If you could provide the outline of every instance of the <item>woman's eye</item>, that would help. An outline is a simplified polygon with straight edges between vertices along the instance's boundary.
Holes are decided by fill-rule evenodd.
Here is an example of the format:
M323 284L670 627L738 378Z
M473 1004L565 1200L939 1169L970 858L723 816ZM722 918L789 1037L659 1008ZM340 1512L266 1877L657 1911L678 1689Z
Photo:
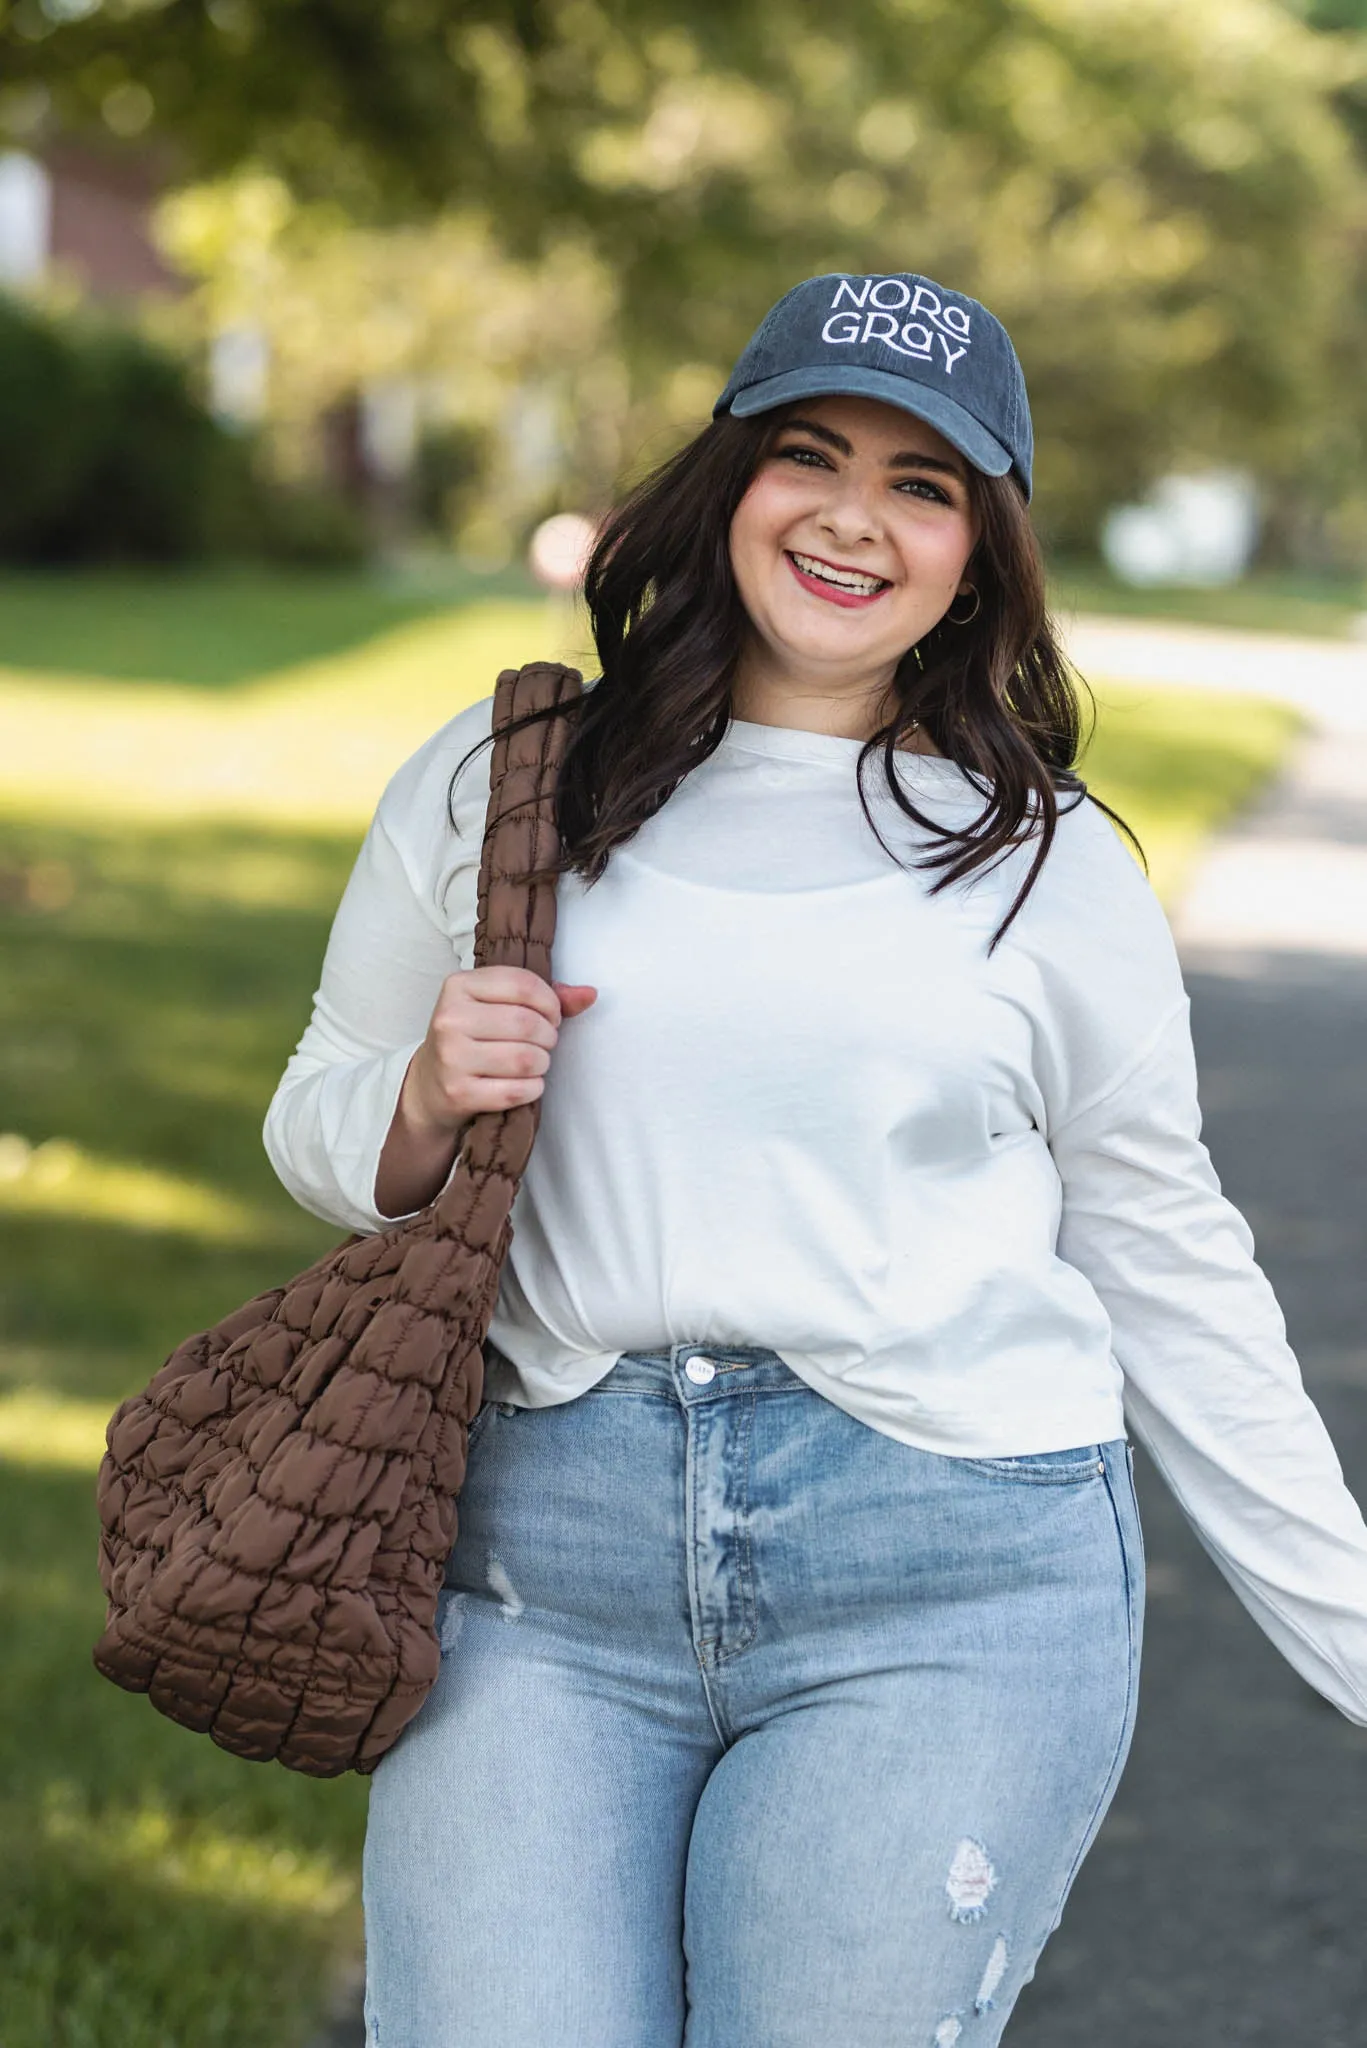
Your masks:
M895 486L899 491L908 495L915 494L924 496L931 502L949 505L951 501L947 493L937 486L923 479L909 479Z
M806 444L792 444L775 450L775 459L791 463L797 466L828 468L834 467L823 452ZM904 495L914 495L928 502L948 506L953 502L949 494L936 484L924 478L907 478L894 485L896 491Z

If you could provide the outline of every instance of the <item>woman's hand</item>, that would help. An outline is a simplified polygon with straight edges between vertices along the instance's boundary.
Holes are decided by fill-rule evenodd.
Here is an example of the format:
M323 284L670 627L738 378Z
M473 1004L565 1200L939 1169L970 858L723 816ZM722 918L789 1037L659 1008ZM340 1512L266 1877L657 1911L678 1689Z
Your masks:
M541 1094L562 1018L579 1014L597 998L593 987L548 983L527 969L492 966L451 974L443 984L423 1044L411 1062L399 1106L416 1130L450 1134L481 1112L503 1110L534 1100Z
M411 1214L432 1199L449 1174L464 1126L478 1113L505 1110L539 1098L562 1021L579 1014L597 998L595 987L546 982L529 970L491 965L453 974L444 981L423 1042L410 1063L376 1174L375 1203L382 1216Z

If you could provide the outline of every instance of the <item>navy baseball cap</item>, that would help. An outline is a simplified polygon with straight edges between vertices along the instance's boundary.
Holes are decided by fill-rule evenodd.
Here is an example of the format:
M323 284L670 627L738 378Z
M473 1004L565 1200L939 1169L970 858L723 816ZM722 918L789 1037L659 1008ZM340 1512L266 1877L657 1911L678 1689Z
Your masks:
M998 477L1014 470L1029 498L1032 491L1033 435L1023 371L1004 326L981 303L913 273L839 274L811 278L793 288L769 311L743 351L712 413L748 416L806 397L841 394L875 398L894 405L931 424L981 472Z

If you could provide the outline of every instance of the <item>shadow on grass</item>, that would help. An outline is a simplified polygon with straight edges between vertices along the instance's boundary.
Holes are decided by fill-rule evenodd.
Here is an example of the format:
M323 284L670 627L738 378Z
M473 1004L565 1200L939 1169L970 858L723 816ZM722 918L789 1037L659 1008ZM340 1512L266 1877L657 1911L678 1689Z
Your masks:
M161 1720L143 1700L117 1692L94 1672L89 1653L103 1614L93 1567L96 1527L89 1478L2 1466L0 1472L0 1580L6 1616L0 1747L0 1827L7 1851L0 1863L0 1945L4 2048L278 2048L304 2036L341 1953L356 1940L354 1874L364 1819L360 1782L320 1786L271 1768L247 1766Z
M129 834L6 824L0 832L0 1119L8 1178L0 1188L0 1381L73 1401L114 1403L147 1379L175 1341L299 1266L341 1233L301 1215L274 1181L258 1135L266 1101L306 1017L329 920L353 855L354 841L209 828ZM286 2048L309 2030L335 1960L357 1942L356 1891L365 1791L359 1780L325 1785L232 1759L101 1680L89 1660L104 1614L96 1567L94 1480L54 1441L48 1461L40 1432L19 1461L0 1464L0 1837L0 1968L3 2048ZM102 1162L115 1161L134 1197L149 1178L160 1203L146 1215L82 1214ZM13 1161L55 1139L79 1149L65 1180L37 1182L31 1210ZM184 1219L173 1208L178 1186L188 1189Z
M100 1161L126 1162L230 1200L247 1221L227 1244L196 1228L141 1229L138 1216L89 1218L79 1175L72 1180L69 1213L6 1211L2 1225L13 1249L0 1295L0 1336L26 1343L144 1343L154 1351L199 1301L214 1311L259 1276L262 1285L339 1234L303 1216L277 1184L262 1151L260 1129L266 1102L306 1019L330 917L355 852L351 838L276 838L255 830L212 827L130 833L8 823L0 831L0 959L0 1128L35 1146L66 1140Z
M110 574L12 573L0 578L0 667L107 679L112 682L159 682L215 690L244 684L289 667L351 650L395 627L481 598L536 595L536 587L521 569L478 577L452 570L430 585L406 584L351 573L279 574L257 572Z

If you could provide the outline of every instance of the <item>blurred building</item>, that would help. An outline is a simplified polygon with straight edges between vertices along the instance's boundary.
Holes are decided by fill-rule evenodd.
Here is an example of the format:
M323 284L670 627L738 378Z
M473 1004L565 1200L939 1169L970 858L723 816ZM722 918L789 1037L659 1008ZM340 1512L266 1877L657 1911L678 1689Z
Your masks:
M1256 481L1250 474L1230 469L1190 475L1172 474L1158 480L1142 503L1112 508L1102 525L1101 544L1105 561L1119 580L1137 586L1181 585L1215 587L1238 582L1249 570L1259 537L1259 507Z
M160 252L152 217L170 174L161 153L142 146L62 138L31 149L0 150L0 289L26 290L52 282L70 283L82 296L106 307L132 306L150 295L179 294L188 285ZM375 386L364 385L319 418L322 476L335 491L364 511L381 537L402 529L417 434L415 386L392 380ZM267 411L272 349L262 327L243 323L222 328L208 340L203 368L206 395L213 414L229 428L258 427Z
M11 149L0 154L0 286L25 287L53 278L69 279L92 298L107 302L134 300L150 293L178 293L182 283L155 246L151 225L152 211L166 174L158 158L148 151L62 139L33 152Z

